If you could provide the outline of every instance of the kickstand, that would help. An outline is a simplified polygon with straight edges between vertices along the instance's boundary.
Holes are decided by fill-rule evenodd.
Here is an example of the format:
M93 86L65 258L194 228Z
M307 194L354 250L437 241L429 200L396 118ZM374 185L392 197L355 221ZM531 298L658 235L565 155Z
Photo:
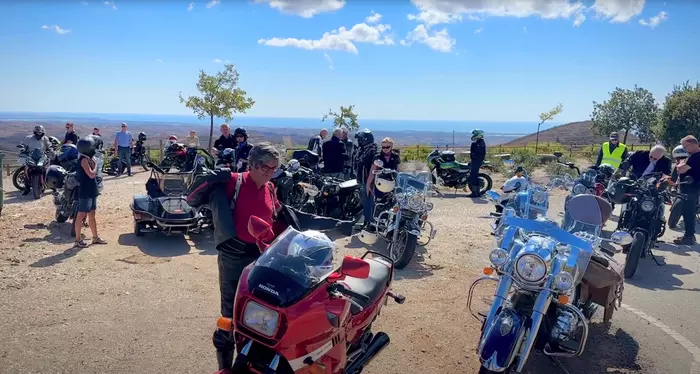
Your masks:
M649 253L654 261L658 266L662 266L665 265L665 262L659 262L656 258L651 250L650 249Z
M550 360L556 364L562 371L562 372L566 374L570 374L569 372L557 358L552 356L547 356Z

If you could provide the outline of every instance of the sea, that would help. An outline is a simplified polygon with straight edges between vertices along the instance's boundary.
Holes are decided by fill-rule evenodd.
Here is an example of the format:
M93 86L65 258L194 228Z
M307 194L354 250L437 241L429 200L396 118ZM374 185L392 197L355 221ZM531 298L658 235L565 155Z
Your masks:
M360 127L375 130L409 132L417 131L466 133L476 128L482 129L487 134L527 135L537 131L537 121L508 122L486 121L453 121L429 120L398 120L376 119L358 119ZM94 124L117 122L148 123L167 125L172 124L185 124L205 126L209 126L209 118L200 120L194 115L99 113L41 112L18 112L0 111L0 121L69 121ZM260 117L241 115L228 122L234 126L280 128L309 128L332 127L332 122L321 122L320 118L276 117ZM562 124L555 122L543 124L540 131ZM215 119L215 124L225 123L225 119Z

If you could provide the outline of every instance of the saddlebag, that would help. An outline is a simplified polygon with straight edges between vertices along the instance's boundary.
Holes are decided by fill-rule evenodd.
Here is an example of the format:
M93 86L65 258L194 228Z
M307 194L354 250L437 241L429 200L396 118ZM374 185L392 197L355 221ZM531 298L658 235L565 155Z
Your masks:
M622 289L624 288L623 265L616 262L605 259L600 261L595 257L591 259L585 273L581 285L581 300L589 300L598 305L604 307L604 323L609 322L614 312L617 307L616 303L622 295Z

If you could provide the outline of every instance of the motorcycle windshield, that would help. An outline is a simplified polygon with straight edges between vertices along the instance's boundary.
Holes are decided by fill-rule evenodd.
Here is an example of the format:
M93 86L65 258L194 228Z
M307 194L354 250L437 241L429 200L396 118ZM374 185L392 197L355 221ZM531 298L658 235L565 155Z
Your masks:
M44 153L39 149L35 149L30 153L29 158L32 162L31 163L35 165L38 164L44 160Z
M423 192L428 190L432 177L429 172L418 172L416 173L400 172L397 177L397 193L404 192L408 192L408 190L412 188L417 190L419 192Z
M333 270L333 260L334 244L328 237L317 231L307 231L301 232L289 227L274 240L256 261L248 277L248 286L250 291L270 303L277 306L287 306L297 302L312 289L324 281Z

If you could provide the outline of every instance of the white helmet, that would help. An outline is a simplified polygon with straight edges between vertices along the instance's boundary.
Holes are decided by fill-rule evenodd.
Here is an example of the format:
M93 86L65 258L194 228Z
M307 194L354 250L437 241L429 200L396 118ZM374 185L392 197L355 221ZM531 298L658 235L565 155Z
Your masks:
M394 181L382 176L380 173L375 179L375 186L380 192L385 193L389 193L393 191L395 187L395 183Z
M372 232L365 229L359 233L358 237L361 242L366 245L370 246L375 244L378 240L378 236L376 232Z
M678 158L684 159L689 157L689 155L687 151L681 146L683 145L679 145L673 149L672 153L672 157L675 159L680 159Z

